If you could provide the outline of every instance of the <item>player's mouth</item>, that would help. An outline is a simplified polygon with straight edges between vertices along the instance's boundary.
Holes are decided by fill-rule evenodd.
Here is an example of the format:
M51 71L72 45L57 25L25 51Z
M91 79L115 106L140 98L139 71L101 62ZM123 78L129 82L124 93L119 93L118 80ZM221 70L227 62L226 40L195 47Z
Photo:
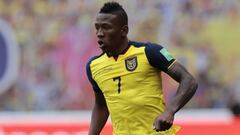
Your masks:
M106 46L105 46L103 41L100 40L98 41L99 47L100 48L103 50L107 49L106 48Z

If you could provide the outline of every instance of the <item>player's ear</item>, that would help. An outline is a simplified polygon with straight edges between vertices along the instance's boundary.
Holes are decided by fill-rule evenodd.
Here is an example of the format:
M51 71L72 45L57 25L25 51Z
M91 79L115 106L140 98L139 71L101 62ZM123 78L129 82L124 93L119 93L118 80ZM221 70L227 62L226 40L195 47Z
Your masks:
M127 35L129 31L128 25L124 25L121 30L121 33L123 37L127 36Z

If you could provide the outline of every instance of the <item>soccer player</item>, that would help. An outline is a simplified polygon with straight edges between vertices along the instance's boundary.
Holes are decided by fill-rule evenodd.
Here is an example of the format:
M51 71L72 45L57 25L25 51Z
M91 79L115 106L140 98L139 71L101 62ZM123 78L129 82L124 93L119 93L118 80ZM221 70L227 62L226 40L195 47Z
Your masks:
M88 63L86 67L88 78L92 85L95 95L95 104L92 113L91 123L89 131L89 135L99 135L107 120L110 114L114 135L160 135L164 134L169 135L173 135L179 130L178 126L173 125L174 117L175 113L185 105L193 96L197 88L197 84L195 80L192 76L182 65L178 63L164 47L160 45L151 43L141 43L128 40L127 34L129 30L128 25L128 18L126 12L118 2L107 2L102 7L96 18L95 26L98 39L99 47L102 49L103 53L98 56L93 57ZM166 73L179 83L179 84L176 94L169 104L166 106L163 99L163 95L160 72L164 72Z

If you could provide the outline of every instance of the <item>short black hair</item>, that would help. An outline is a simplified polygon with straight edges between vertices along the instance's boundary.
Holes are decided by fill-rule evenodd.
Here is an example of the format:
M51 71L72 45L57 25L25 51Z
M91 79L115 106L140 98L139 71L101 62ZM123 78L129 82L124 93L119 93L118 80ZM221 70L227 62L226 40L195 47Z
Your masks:
M115 2L106 2L100 10L99 13L108 13L117 15L121 18L123 25L128 25L128 18L127 14L123 8L119 3Z

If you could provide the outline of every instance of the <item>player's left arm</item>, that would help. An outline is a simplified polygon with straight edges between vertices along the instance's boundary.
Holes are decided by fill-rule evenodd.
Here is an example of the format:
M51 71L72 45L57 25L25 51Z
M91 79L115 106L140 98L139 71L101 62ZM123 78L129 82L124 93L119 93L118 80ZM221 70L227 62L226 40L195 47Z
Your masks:
M174 62L172 66L170 67L166 73L172 78L179 83L176 94L172 101L170 102L168 106L166 106L166 111L169 111L175 113L183 107L193 96L196 91L196 90L198 86L196 81L192 75L186 70L186 68L179 63L178 62Z
M156 131L163 131L167 130L172 126L174 118L175 113L180 109L191 99L195 92L197 88L197 84L195 80L191 74L186 70L186 68L176 61L168 51L168 50L163 47L163 46L156 44L149 43L146 47L145 50L147 58L151 66L155 67L157 69L166 73L179 83L179 85L175 96L169 104L167 104L165 111L157 116L153 124Z
M192 75L186 70L186 68L179 63L175 61L169 68L166 72L169 76L179 83L176 94L174 97L166 107L165 111L160 115L157 117L154 124L156 132L157 131L164 131L168 129L172 126L174 118L175 113L183 107L193 96L198 86L196 81Z

